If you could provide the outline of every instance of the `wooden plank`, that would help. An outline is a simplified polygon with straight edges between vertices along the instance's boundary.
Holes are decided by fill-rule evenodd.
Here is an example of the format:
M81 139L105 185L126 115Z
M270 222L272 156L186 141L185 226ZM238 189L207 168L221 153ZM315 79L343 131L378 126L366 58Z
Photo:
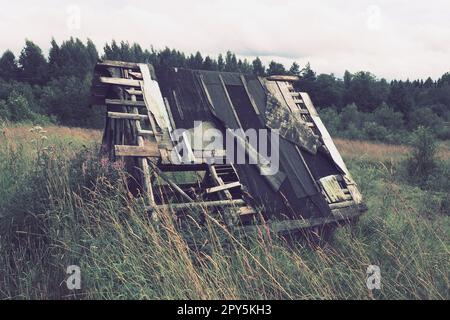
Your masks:
M128 74L133 77L137 79L143 79L142 73L138 72L129 71Z
M143 130L141 129L137 131L138 135L148 137L154 137L155 135L155 133L151 130ZM157 132L156 135L160 135L161 137L162 133L158 132Z
M211 194L209 193L214 193L220 191L227 190L232 188L241 187L241 186L240 182L236 181L238 182L234 182L226 184L213 187L209 188L206 189L206 193Z
M353 201L345 201L337 203L329 204L329 206L331 210L336 209L348 207L355 205L357 204Z
M300 94L302 98L304 104L307 109L312 116L318 116L318 114L308 94L309 93L304 92L300 92Z
M184 119L184 115L176 94L176 91L174 90L172 90L173 97L175 102L175 105L177 109L181 119L183 120ZM166 106L169 112L170 108L168 104ZM172 127L175 128L175 127L172 123Z
M129 88L131 89L125 89L126 92L131 95L143 95L143 92L141 90L137 90L133 88Z
M148 116L146 115L135 114L118 112L108 112L108 116L109 118L118 119L138 120L144 120L148 119Z
M137 101L118 99L105 99L105 104L109 106L121 106L140 107L146 107L145 102L143 101Z
M115 145L115 152L116 156L124 156L145 157L159 157L159 151L156 145L152 144L148 144L150 145L139 146L121 145Z
M147 158L139 157L138 159L138 163L142 171L142 176L143 190L146 197L151 207L155 207L155 201L152 187L151 178L149 170L148 160ZM138 146L144 146L144 138L138 134L137 134L135 139ZM138 132L142 129L140 121L136 119L135 123L136 131ZM132 111L134 114L138 114L138 107L132 107ZM136 102L136 96L131 94L131 100Z
M128 79L111 77L100 77L100 82L104 84L117 85L123 86L136 87L140 88L141 87L140 82L139 80Z
M239 210L239 215L242 217L247 216L251 216L256 214L257 212L250 206L246 206L244 207L240 207Z
M223 200L203 202L178 203L167 204L163 205L158 205L157 208L161 210L170 209L170 208L175 210L186 209L204 208L215 207L221 207L238 206L245 205L245 201L241 199L238 199L234 200Z
M137 63L129 62L118 61L108 60L104 60L98 63L97 62L97 66L111 67L125 68L136 69L139 67Z
M294 81L299 81L299 76L285 75L274 75L266 77L267 80L276 81L291 81L296 82Z

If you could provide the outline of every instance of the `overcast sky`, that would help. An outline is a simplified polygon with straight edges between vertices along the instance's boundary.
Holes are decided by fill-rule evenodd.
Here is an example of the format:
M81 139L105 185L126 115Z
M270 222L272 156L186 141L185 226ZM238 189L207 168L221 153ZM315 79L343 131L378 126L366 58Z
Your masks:
M346 69L352 71L367 70L387 79L425 78L429 76L436 78L450 70L450 0L371 0L324 0L320 1L260 0L172 0L158 1L132 0L122 1L116 0L80 1L52 0L0 0L0 52L10 48L18 55L26 37L35 42L47 53L52 36L59 42L72 36L92 39L100 50L106 42L112 39L137 42L146 49L152 45L156 48L172 47L189 53L197 51L214 56L229 49L241 57L252 59L258 55L267 64L272 58L289 66L295 60L302 66L309 61L313 69L320 73L334 73L340 77Z

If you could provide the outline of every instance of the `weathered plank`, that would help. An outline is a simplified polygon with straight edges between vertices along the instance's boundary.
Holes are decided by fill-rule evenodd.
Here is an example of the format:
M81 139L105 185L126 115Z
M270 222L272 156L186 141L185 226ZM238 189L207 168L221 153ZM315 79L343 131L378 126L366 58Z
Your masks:
M129 62L116 61L108 60L104 60L101 62L97 63L97 66L112 67L136 69L138 68L138 64L137 63Z
M242 217L248 216L252 216L256 214L257 212L250 206L239 207L239 215Z
M129 71L128 74L133 77L137 79L143 79L143 77L141 72L137 72Z
M279 81L299 81L299 77L298 76L284 75L273 75L265 78L268 80Z
M100 77L100 82L104 84L117 85L123 86L136 87L140 88L141 87L140 82L139 80L127 79L122 78L106 77Z
M118 112L108 112L108 116L109 118L118 119L138 120L144 120L148 119L148 116L146 115L135 114Z
M159 151L156 145L154 144L150 144L152 145L137 146L123 145L115 145L115 155L118 156L124 156L145 157L159 157Z
M329 206L331 210L336 209L348 207L355 205L357 204L353 201L345 201L337 203L329 204Z
M185 209L204 208L215 207L238 206L245 205L245 201L241 199L237 199L235 200L223 200L203 202L178 203L167 204L163 205L158 205L157 208L161 210L170 209L170 208L176 210Z
M233 188L239 187L241 186L240 182L236 181L238 182L234 182L226 184L213 187L209 188L206 189L206 193L213 193L221 191L226 190Z
M131 89L125 89L126 92L131 95L143 95L143 92L141 90L137 90L133 88L129 88Z
M121 100L123 99L105 99L105 104L111 106L121 106L140 107L146 107L145 102L143 101Z

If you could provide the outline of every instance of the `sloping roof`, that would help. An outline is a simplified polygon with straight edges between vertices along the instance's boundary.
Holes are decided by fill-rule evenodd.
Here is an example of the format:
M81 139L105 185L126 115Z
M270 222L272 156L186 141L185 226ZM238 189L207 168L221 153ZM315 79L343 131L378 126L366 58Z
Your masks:
M154 200L149 168L140 164L151 164L156 173L158 167L173 170L206 170L207 176L197 190L206 203L217 205L214 197L209 197L206 189L225 189L224 182L214 177L216 170L225 170L239 188L231 197L224 191L218 196L219 200L226 198L229 205L237 202L254 208L262 207L261 213L267 218L274 218L295 220L303 225L303 221L337 221L353 217L364 210L360 194L331 138L319 117L308 95L296 86L297 76L272 76L264 78L246 74L165 67L154 69L151 65L111 61L101 61L96 65L92 90L92 104L103 104L107 106L107 118L103 140L103 148L108 150L112 161L124 156L132 172L133 180L137 182L137 190L147 192L151 206L156 207L167 203L163 197ZM234 143L245 151L248 158L258 159L256 164L236 162L235 149L224 145L219 152L235 165L210 164L203 155L196 157L194 148L190 149L189 163L177 164L167 154L175 152L177 158L176 140L173 129L186 129L183 143L192 148L188 135L195 134L194 126L196 121L201 121L209 128L217 128L225 135L232 130L239 129L243 131L265 129L277 133L278 143L271 141L270 136L257 136L257 145L253 146L234 132ZM259 160L258 147L267 144L271 158L276 153L279 157L279 170L268 175L269 164ZM195 201L177 186L179 192L187 202ZM178 203L168 205L188 206L193 203ZM197 197L195 191L189 195Z
M177 128L192 128L195 121L208 121L215 122L220 129L267 129L265 115L266 115L269 93L263 79L253 75L245 75L234 73L169 68L157 71L157 77L163 96L166 97ZM273 176L262 176L255 164L239 164L235 165L242 183L248 188L249 193L260 204L271 211L282 215L293 216L300 214L306 218L310 215L319 216L325 216L330 214L330 209L314 181L325 176L342 173L332 159L319 152L313 154L304 150L298 145L284 137L280 137L280 171Z

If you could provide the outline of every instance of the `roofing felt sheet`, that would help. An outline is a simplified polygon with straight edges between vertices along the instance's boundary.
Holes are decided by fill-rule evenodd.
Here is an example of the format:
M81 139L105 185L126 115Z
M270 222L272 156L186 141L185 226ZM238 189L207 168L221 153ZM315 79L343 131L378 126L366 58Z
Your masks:
M191 129L196 121L209 121L215 123L219 129L265 129L264 115L267 105L267 90L256 76L245 75L248 94L243 85L240 73L233 73L179 69L157 70L158 80L163 96L167 98L177 128ZM247 188L251 197L268 210L291 216L302 216L306 218L307 215L324 216L331 213L323 197L319 192L311 175L325 176L331 172L335 174L339 173L332 160L321 157L311 172L306 164L314 165L316 156L310 154L305 158L306 152L299 151L297 146L281 136L279 140L280 172L278 176L262 176L256 165L244 164L235 166L242 182ZM250 102L249 93L261 114L256 113ZM321 175L322 167L326 169L326 174ZM176 91L176 100L172 91Z

